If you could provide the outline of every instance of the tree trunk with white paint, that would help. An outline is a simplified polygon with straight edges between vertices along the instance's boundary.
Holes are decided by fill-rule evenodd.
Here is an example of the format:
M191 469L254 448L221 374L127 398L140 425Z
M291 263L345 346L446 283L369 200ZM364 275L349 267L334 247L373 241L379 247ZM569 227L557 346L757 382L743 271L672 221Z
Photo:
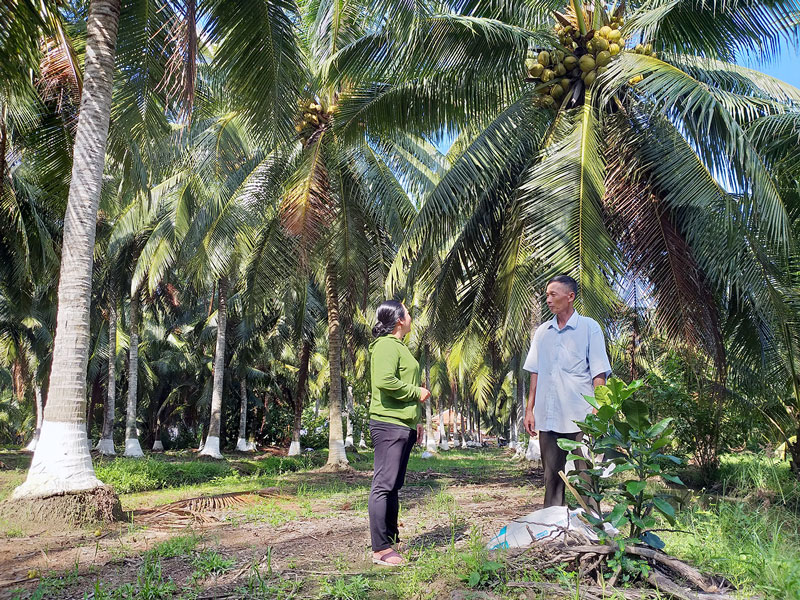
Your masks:
M329 452L327 465L348 465L345 449L343 435L341 409L342 401L341 378L341 326L339 310L338 285L335 267L330 261L326 268L325 287L328 322L329 344L329 371L330 375L329 388Z
M138 437L137 418L138 384L138 356L140 305L139 298L139 291L137 290L131 294L129 311L130 317L129 321L130 331L129 360L128 391L126 422L126 432L124 456L129 457L144 457Z
M228 281L226 277L219 278L218 287L217 332L214 363L211 412L208 433L200 455L219 459L223 458L220 448L222 402L224 375L226 339Z
M241 399L239 427L239 432L236 449L237 451L246 452L253 451L255 448L254 444L247 443L246 435L247 413L247 393L246 380L243 378L240 383L240 397Z
M444 414L443 403L441 397L437 401L439 413L439 448L445 451L449 451L450 447L448 439L448 434L447 429L444 424Z
M454 381L451 381L451 397L453 432L453 447L457 449L460 445L460 442L458 428L458 405L457 388Z
M310 354L311 346L309 342L304 340L301 347L300 356L297 387L294 404L294 418L292 438L288 454L290 456L295 456L301 454L302 450L300 442L301 429L302 425L302 415L309 368Z
M366 441L366 431L367 429L362 420L362 425L359 432L360 436L359 445L359 449L367 449L368 447ZM371 397L368 392L366 404L367 410L368 412L371 401Z
M437 452L437 446L434 433L432 418L432 412L431 399L430 395L424 404L425 414L425 443L426 451L433 453ZM426 389L430 389L430 371L428 349L427 343L425 346L425 354L424 358L425 362L425 385Z
M36 428L33 436L29 444L25 447L25 451L34 452L40 437L43 418L43 408L42 391L41 387L38 383L34 385L35 406L36 414Z
M347 385L346 418L346 429L345 448L350 448L354 447L352 414L354 409L353 391L351 385Z
M49 497L68 492L95 490L103 485L94 473L86 429L86 375L90 338L90 303L96 220L102 182L110 111L117 28L120 8L120 0L94 0L90 3L87 23L84 83L73 151L73 162L68 200L63 229L57 320L50 381L39 441L34 453L26 481L14 490L13 498Z
M103 455L110 456L116 455L113 440L113 429L115 418L116 376L117 301L115 293L111 290L109 294L109 313L108 336L109 351L106 401L105 402L102 434L96 449Z

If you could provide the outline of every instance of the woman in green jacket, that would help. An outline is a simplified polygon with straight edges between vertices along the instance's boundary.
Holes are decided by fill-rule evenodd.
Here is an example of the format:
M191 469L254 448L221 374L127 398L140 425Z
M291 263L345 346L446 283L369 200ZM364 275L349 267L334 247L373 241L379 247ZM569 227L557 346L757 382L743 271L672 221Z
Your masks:
M431 393L421 385L420 367L402 340L411 329L411 318L403 303L390 300L382 303L377 309L376 318L377 323L373 329L374 339L370 346L371 400L370 409L370 430L374 451L374 473L368 506L374 564L393 566L403 564L404 560L391 546L398 542L398 514L399 508L398 491L403 485L410 453L417 439L422 405Z

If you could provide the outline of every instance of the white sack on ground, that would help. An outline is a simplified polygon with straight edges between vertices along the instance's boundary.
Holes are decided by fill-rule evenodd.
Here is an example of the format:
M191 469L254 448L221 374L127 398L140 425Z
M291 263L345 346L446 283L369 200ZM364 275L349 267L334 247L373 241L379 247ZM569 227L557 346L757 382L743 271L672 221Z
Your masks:
M579 509L570 511L567 506L553 506L530 513L511 522L502 528L495 537L488 542L486 548L492 550L503 548L518 548L530 546L532 543L546 539L551 540L563 536L563 529L580 532L592 541L596 541L597 537L592 528L579 518L583 510Z
M525 458L530 461L541 461L541 453L540 444L538 438L530 437L526 453L525 454Z

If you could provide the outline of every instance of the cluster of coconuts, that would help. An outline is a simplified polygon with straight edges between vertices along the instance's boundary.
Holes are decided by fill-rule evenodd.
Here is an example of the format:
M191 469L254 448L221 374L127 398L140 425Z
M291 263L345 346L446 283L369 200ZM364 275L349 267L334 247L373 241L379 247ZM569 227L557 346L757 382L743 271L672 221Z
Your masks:
M315 103L313 100L309 102L302 102L300 106L302 113L302 118L295 126L296 131L303 137L308 138L315 131L330 121L335 105L331 105L326 111L321 104Z
M605 25L596 30L591 30L584 35L573 25L563 18L555 26L561 49L551 51L544 50L537 53L529 52L525 63L530 77L543 83L553 83L540 89L540 104L554 109L574 87L579 78L587 89L591 87L598 75L606 71L613 57L624 51L626 42L621 30L624 23L621 17L615 16ZM655 56L650 45L638 44L634 52Z

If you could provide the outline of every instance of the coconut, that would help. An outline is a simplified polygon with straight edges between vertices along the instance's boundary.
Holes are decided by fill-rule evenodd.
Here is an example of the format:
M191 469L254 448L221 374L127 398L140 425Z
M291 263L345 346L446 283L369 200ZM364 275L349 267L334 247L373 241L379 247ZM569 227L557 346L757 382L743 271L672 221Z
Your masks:
M566 74L566 69L564 65L559 63L555 69L555 74L558 76L562 76Z
M603 67L609 64L611 60L611 53L606 50L599 53L596 58L596 63L598 67Z
M537 62L532 66L529 70L530 75L537 78L541 76L544 70L543 66Z
M597 75L599 75L608 71L608 67L599 67L596 69Z
M556 102L554 98L550 95L546 95L542 97L542 101L545 107L552 108L556 107Z
M595 61L593 57L587 54L582 56L579 60L579 68L585 73L590 71L594 69L596 65Z
M600 28L599 32L601 36L608 39L612 31L612 28L606 25L604 25L604 26Z
M525 61L525 65L528 70L531 70L534 65L538 64L538 61L534 58L527 58Z
M640 54L644 52L644 46L641 44L637 44L634 49L634 52Z
M550 90L550 94L554 99L558 100L563 97L565 92L561 85L554 85Z
M565 56L564 52L560 50L556 50L554 54L555 54L555 56L556 62L560 62L564 60Z
M650 55L651 57L656 58L657 58L657 53L655 52L651 52Z
M544 82L546 82L550 81L554 78L555 74L552 70L548 69L545 69L542 74L540 79Z
M587 73L584 79L584 82L586 86L586 87L590 87L594 82L596 78L596 71L591 71Z
M538 62L545 67L549 66L550 62L550 53L546 51L543 51L539 53L538 58Z
M578 58L573 55L569 55L564 58L563 64L567 71L574 69L578 63Z
M586 46L587 52L592 53L594 52L594 40L591 40L587 42Z
M648 43L644 46L643 51L646 54L651 54L653 50L652 47L652 45Z
M566 92L570 90L571 84L570 80L567 78L563 78L559 83L564 90Z
M610 42L616 42L620 39L622 35L620 31L617 29L612 29L608 36L607 37Z
M609 46L609 50L608 50L611 55L611 56L615 56L619 53L621 49L619 45L615 43L611 43Z
M603 38L595 38L593 47L595 52L599 52L608 50L609 46L609 42Z

